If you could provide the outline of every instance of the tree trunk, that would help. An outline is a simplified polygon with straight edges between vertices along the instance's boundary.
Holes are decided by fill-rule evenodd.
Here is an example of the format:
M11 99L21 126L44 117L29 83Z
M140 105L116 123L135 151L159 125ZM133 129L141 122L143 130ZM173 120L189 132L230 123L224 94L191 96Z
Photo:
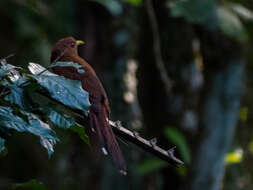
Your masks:
M229 149L232 139L237 121L240 104L243 88L243 82L244 60L243 60L239 45L234 43L229 39L218 33L214 33L201 30L200 36L201 42L201 47L203 52L205 76L205 81L200 111L200 125L199 140L195 147L195 151L192 164L189 183L186 189L195 190L217 190L221 188L221 184L225 168L224 158Z

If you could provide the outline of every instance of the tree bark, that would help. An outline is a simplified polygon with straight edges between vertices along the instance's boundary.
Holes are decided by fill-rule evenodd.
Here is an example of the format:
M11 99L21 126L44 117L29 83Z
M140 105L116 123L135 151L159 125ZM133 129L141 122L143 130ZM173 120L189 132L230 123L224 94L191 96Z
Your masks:
M189 183L186 189L195 190L199 190L203 189L208 190L217 190L221 188L221 183L223 178L225 167L224 158L229 149L232 139L237 121L240 104L243 88L244 61L240 50L240 46L224 36L218 33L201 30L200 36L203 55L204 60L205 80L201 105L200 110L200 123L199 140L195 147L195 150L192 163Z

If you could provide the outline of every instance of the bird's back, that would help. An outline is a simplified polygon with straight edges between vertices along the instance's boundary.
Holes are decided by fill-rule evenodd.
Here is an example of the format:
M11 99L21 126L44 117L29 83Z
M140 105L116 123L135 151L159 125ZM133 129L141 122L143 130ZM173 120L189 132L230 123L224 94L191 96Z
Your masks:
M92 67L88 64L85 60L78 56L63 56L57 61L61 61L65 62L70 61L77 63L82 66L83 66L84 72L85 73L82 73L78 72L76 68L72 67L53 67L53 71L57 74L73 80L79 80L82 82L82 86L84 90L86 90L89 94L89 98L91 103L93 107L93 109L100 109L100 106L103 105L105 106L108 113L109 115L110 110L107 95L100 81Z

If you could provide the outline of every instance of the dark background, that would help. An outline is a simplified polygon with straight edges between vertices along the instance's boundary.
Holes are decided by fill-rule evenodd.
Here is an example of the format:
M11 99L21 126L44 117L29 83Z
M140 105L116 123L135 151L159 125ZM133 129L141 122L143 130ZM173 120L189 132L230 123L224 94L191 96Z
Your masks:
M252 189L253 175L252 158L253 154L252 119L253 102L252 97L252 68L253 12L253 0L186 0L182 1L158 0L64 0L0 0L0 57L5 57L14 52L14 57L7 61L11 64L21 66L26 68L29 62L35 62L45 66L49 65L50 53L53 44L62 37L71 36L86 42L80 49L80 54L93 66L104 85L111 103L111 120L121 120L124 126L139 133L146 138L158 137L158 144L167 150L176 144L176 155L185 162L184 166L177 168L171 166L131 144L119 141L128 165L128 175L124 177L120 176L109 157L101 158L98 163L91 155L89 148L77 135L66 132L58 132L62 142L56 146L54 155L49 160L45 150L40 146L37 138L25 134L13 136L7 142L8 154L0 159L0 189L6 190L12 183L22 183L35 178L52 190L109 189L134 189L213 190L248 190Z

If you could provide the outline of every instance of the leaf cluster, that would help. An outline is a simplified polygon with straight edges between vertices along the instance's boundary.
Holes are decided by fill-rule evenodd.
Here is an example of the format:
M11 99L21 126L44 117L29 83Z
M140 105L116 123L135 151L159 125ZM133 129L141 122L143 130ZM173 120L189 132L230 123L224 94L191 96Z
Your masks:
M84 127L77 124L71 112L63 108L60 104L70 109L81 110L82 115L88 115L88 110L90 106L88 93L82 89L80 81L70 80L52 73L38 64L33 63L29 63L28 68L30 72L26 70L7 63L5 59L2 59L0 65L0 153L2 154L6 153L6 141L14 132L21 133L29 133L39 137L41 145L47 150L49 157L54 151L54 145L61 140L59 140L54 129L57 127L63 129L68 129L78 134L85 143L89 144L89 140L85 132ZM54 65L65 67L63 66L73 66L78 70L80 69L78 64L71 62L58 62ZM39 91L43 91L47 96L45 97L40 95ZM80 70L80 72L84 72L84 70Z

